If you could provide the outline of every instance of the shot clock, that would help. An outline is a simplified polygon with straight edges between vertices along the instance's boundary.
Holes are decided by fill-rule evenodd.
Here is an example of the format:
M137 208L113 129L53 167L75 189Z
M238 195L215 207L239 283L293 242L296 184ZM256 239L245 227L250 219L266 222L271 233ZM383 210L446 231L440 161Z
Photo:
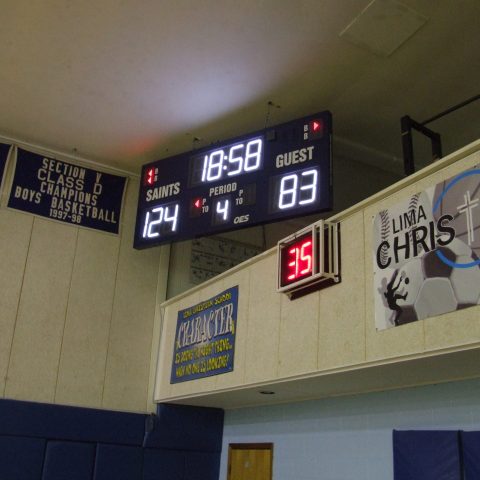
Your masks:
M138 205L134 244L134 248L143 248L301 216L332 209L331 140L331 116L329 112L322 112L204 148L157 161L143 166Z
M286 248L282 248L280 261L282 266L281 273L281 285L283 286L299 282L301 280L309 277L313 275L313 253L314 233L311 229L306 234L294 239L286 245Z
M286 293L292 298L311 291L315 288L320 288L340 282L340 247L339 224L321 220L314 224L299 231L278 242L277 250L278 254L278 280L277 291Z

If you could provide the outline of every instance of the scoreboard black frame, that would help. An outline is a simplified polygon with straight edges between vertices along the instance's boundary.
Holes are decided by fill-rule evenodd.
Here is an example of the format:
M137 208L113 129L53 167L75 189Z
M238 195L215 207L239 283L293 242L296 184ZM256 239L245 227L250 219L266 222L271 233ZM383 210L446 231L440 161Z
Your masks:
M331 149L332 121L330 112L324 111L210 146L146 164L142 168L135 232L134 247L138 249L214 234L331 210L332 206L332 154Z

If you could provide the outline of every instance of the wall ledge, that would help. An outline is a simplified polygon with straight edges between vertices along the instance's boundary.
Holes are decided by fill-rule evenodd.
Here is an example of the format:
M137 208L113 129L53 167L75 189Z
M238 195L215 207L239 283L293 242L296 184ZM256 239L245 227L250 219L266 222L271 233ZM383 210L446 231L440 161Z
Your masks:
M349 365L283 378L278 381L254 383L232 388L158 399L163 403L179 403L187 405L230 409L295 402L342 396L361 394L470 379L480 377L480 342L470 344L407 355ZM262 390L274 391L275 395L261 395Z

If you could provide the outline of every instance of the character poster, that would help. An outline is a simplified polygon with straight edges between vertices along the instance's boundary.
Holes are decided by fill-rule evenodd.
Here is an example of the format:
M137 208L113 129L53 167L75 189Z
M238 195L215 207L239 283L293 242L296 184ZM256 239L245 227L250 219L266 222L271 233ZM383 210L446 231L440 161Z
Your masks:
M209 299L178 312L175 340L172 362L171 377L170 383L177 383L225 373L233 371L234 365L234 353L237 321L238 299L238 286L234 286Z
M475 167L402 201L393 207L379 212L374 218L373 231L374 293L376 329L382 330L480 304L480 165Z

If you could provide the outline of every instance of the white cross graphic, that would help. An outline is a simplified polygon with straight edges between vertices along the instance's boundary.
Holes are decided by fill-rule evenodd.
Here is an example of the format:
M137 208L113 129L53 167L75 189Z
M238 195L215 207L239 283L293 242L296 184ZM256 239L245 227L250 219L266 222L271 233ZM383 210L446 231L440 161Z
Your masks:
M473 200L471 199L469 189L464 196L465 204L457 207L458 213L465 213L467 218L468 243L470 246L474 239L474 228L473 223L472 210L479 205L480 201L478 198Z

